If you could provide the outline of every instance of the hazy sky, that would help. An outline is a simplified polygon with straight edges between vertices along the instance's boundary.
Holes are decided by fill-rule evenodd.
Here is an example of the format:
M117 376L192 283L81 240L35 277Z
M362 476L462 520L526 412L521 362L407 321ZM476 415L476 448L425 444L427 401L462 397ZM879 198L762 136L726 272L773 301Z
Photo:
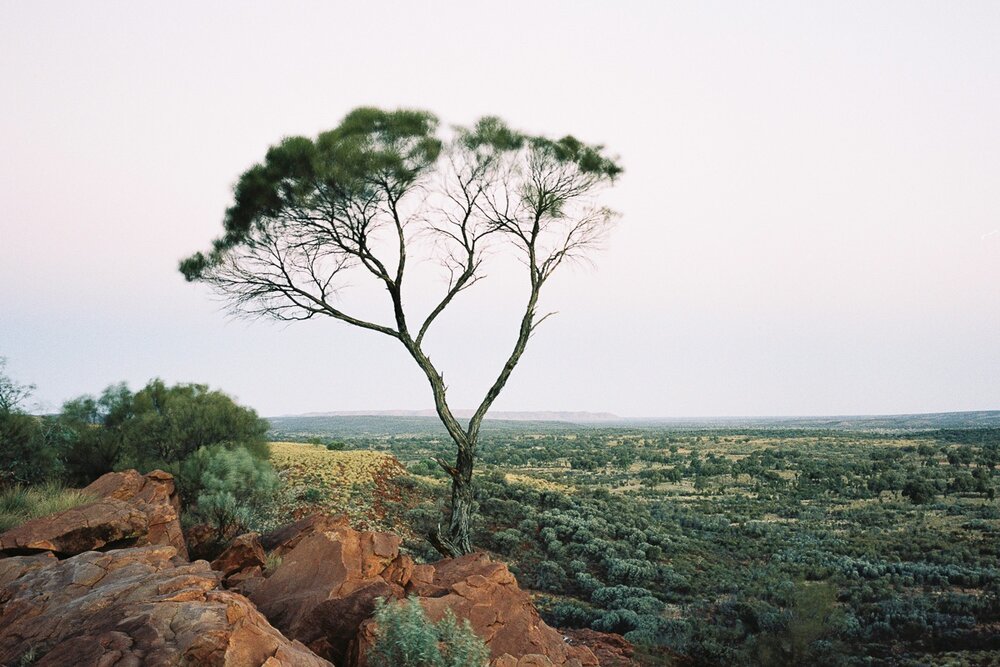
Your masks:
M628 416L769 415L919 412L1000 408L1000 2L826 2L283 2L6 2L0 7L0 350L16 379L38 384L37 398L47 407L124 379L136 388L152 377L211 384L269 415L310 411L431 407L429 387L397 342L330 321L285 325L231 320L205 287L184 283L176 262L217 237L235 178L283 136L327 130L358 105L426 107L451 124L494 113L527 130L603 143L624 162L627 173L607 198L624 215L593 269L568 269L550 285L543 306L560 312L538 331L496 410L605 410ZM475 406L512 345L523 285L501 273L464 295L460 308L429 340L432 357L444 368L454 407Z

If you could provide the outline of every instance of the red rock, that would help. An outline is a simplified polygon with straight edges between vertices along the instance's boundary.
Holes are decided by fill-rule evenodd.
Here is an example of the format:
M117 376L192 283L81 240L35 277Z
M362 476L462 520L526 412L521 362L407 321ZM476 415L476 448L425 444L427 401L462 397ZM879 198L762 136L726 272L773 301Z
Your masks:
M398 598L403 590L379 578L374 578L366 585L343 597L329 599L318 604L302 619L296 629L296 639L304 643L316 653L336 662L342 662L361 624L373 615L377 598Z
M599 632L591 629L562 629L561 633L566 636L570 644L577 646L586 646L596 655L602 667L639 667L640 663L634 660L634 648L632 644L619 634Z
M56 557L50 552L46 552L36 555L16 557L11 557L0 559L0 586L4 586L12 582L33 570L46 567L56 561Z
M212 569L221 572L224 580L241 572L256 568L256 575L260 577L266 560L266 556L260 542L258 534L254 533L247 533L237 537L211 564Z
M220 553L216 539L216 530L207 524L197 524L185 530L185 543L191 560L214 560L216 556Z
M277 556L283 556L294 549L302 539L314 534L332 530L334 531L349 527L349 522L346 515L332 516L320 513L314 513L260 537L261 545L267 553Z
M51 551L63 557L101 548L119 542L137 543L148 532L148 517L140 509L125 501L114 499L106 499L28 521L0 535L0 552L11 553L25 553L37 551Z
M173 476L161 470L155 470L143 476L134 470L115 473L107 473L83 489L84 492L100 497L126 501L140 509L147 517L147 535L138 542L136 546L153 545L161 544L174 546L181 557L188 558L185 540L180 524L181 506Z
M338 663L358 626L370 615L377 597L401 597L406 579L407 560L398 558L399 538L391 534L353 530L339 519L330 530L314 532L296 540L295 548L284 554L280 566L250 593L250 597L266 617L289 637L306 642L321 655Z
M16 664L30 649L38 650L37 667L162 666L184 664L211 665L230 667L331 667L301 644L284 638L243 596L219 589L219 575L203 561L188 563L178 558L174 546L151 546L103 552L89 552L61 561L36 559L18 578L0 586L0 664Z
M477 553L453 559L442 560L432 566L433 573L430 577L426 567L416 566L406 593L417 595L430 620L439 622L449 609L457 618L469 620L474 632L486 642L494 664L513 667L540 667L544 665L572 667L597 666L599 661L587 647L567 645L560 633L543 623L528 594L521 590L505 564L491 561L485 554ZM350 647L348 664L354 667L367 667L366 653L375 638L375 624L369 619L360 628L356 639Z
M48 551L64 557L103 548L157 544L174 546L183 558L187 553L179 521L180 507L172 475L161 471L155 471L145 476L132 470L120 473L107 473L82 491L99 500L27 522L0 535L0 552L5 554Z
M386 581L402 587L407 585L412 578L415 567L413 560L409 556L404 554L397 557L381 572L379 576Z
M504 654L491 663L491 667L553 667L553 663L548 657L538 654L529 654L516 658L508 654Z

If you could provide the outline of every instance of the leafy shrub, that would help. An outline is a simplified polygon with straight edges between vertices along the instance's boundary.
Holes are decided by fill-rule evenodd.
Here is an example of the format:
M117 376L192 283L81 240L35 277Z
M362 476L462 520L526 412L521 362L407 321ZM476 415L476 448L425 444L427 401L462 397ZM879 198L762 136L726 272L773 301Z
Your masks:
M414 597L406 601L395 603L388 603L380 599L377 603L374 617L377 624L376 639L368 654L369 664L373 667L474 667L487 665L489 651L482 639L475 635L467 619L460 625L449 609L444 619L434 624L427 617L422 607Z
M51 440L47 436L45 420L26 414L23 409L23 404L34 391L34 385L22 385L5 374L6 359L0 356L0 488L12 484L34 484L53 478L59 470L60 464Z
M182 493L197 500L193 513L214 527L220 539L235 533L251 530L266 531L273 521L274 498L279 486L279 480L269 463L254 456L244 448L229 449L221 445L200 448L182 464L180 478Z

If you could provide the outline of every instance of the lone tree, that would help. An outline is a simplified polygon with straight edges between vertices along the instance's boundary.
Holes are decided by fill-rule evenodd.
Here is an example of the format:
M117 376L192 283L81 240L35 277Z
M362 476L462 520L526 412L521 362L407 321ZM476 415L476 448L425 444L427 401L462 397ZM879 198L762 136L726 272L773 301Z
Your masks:
M235 187L235 200L224 216L224 233L207 253L198 253L182 261L179 268L188 280L209 283L240 314L298 321L324 315L398 340L428 378L437 413L457 448L455 463L437 461L452 479L449 528L430 536L436 547L447 555L471 552L470 517L473 507L472 473L482 421L508 380L535 329L548 315L538 315L539 292L557 269L569 261L583 257L604 236L616 214L596 201L598 193L623 171L598 145L588 145L570 136L557 140L517 132L495 117L483 117L471 127L457 127L441 136L437 116L425 111L359 108L347 115L339 126L315 138L291 137L270 148L263 161L244 172ZM515 253L527 270L527 300L512 351L468 423L461 424L449 407L444 377L423 349L428 330L455 298L481 279L486 251ZM449 279L440 299L421 319L410 319L404 307L404 290L413 253L430 249L441 262ZM383 285L392 309L391 322L382 323L345 312L336 297L345 286L344 277L361 273Z

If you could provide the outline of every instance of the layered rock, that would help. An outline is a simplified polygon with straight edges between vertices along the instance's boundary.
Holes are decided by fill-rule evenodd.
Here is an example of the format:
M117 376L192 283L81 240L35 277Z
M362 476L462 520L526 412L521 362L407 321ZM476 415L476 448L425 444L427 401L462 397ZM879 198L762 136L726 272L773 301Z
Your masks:
M440 621L449 609L460 619L468 619L475 633L483 639L490 650L492 664L498 667L541 667L545 665L573 667L595 666L600 663L587 647L569 645L558 632L544 623L532 603L529 595L520 589L514 577L503 563L493 562L486 554L476 553L453 559L446 559L429 566L416 566L406 587L406 593L417 596L431 621ZM372 619L363 623L351 647L349 664L355 667L367 667L366 655L375 638L376 627Z
M251 532L238 536L211 564L212 569L220 572L224 580L234 576L249 573L260 574L265 564L266 555L261 545L259 537L256 533Z
M316 653L339 663L362 622L372 614L376 598L401 597L413 561L399 555L400 538L391 534L352 530L345 520L339 519L333 522L313 521L303 528L305 536L285 536L281 544L294 543L294 547L285 553L281 563L271 575L253 588L250 597L271 622L288 636L306 643ZM320 523L326 530L316 532L313 528Z
M173 478L169 473L155 471L144 476L133 470L120 473L108 473L84 489L85 493L98 499L94 502L29 521L0 535L0 554L20 554L48 551L64 557L92 550L125 546L172 545L183 558L188 557L179 519L180 506Z
M341 530L350 526L346 515L333 516L321 513L314 513L292 523L260 536L260 541L264 550L272 555L281 557L290 552L305 538L318 533Z
M145 536L139 540L136 546L154 545L169 545L176 548L179 556L187 558L186 542L180 525L181 505L173 475L160 470L155 470L145 475L140 475L136 470L105 474L82 491L100 497L125 501L136 507L147 516L147 531Z
M331 666L304 647L283 637L243 596L219 589L219 574L210 569L206 562L185 563L172 546L150 546L105 552L89 552L60 561L41 555L0 560L0 664L16 664L27 654L35 654L37 667L73 665L81 667L196 664L232 667Z

